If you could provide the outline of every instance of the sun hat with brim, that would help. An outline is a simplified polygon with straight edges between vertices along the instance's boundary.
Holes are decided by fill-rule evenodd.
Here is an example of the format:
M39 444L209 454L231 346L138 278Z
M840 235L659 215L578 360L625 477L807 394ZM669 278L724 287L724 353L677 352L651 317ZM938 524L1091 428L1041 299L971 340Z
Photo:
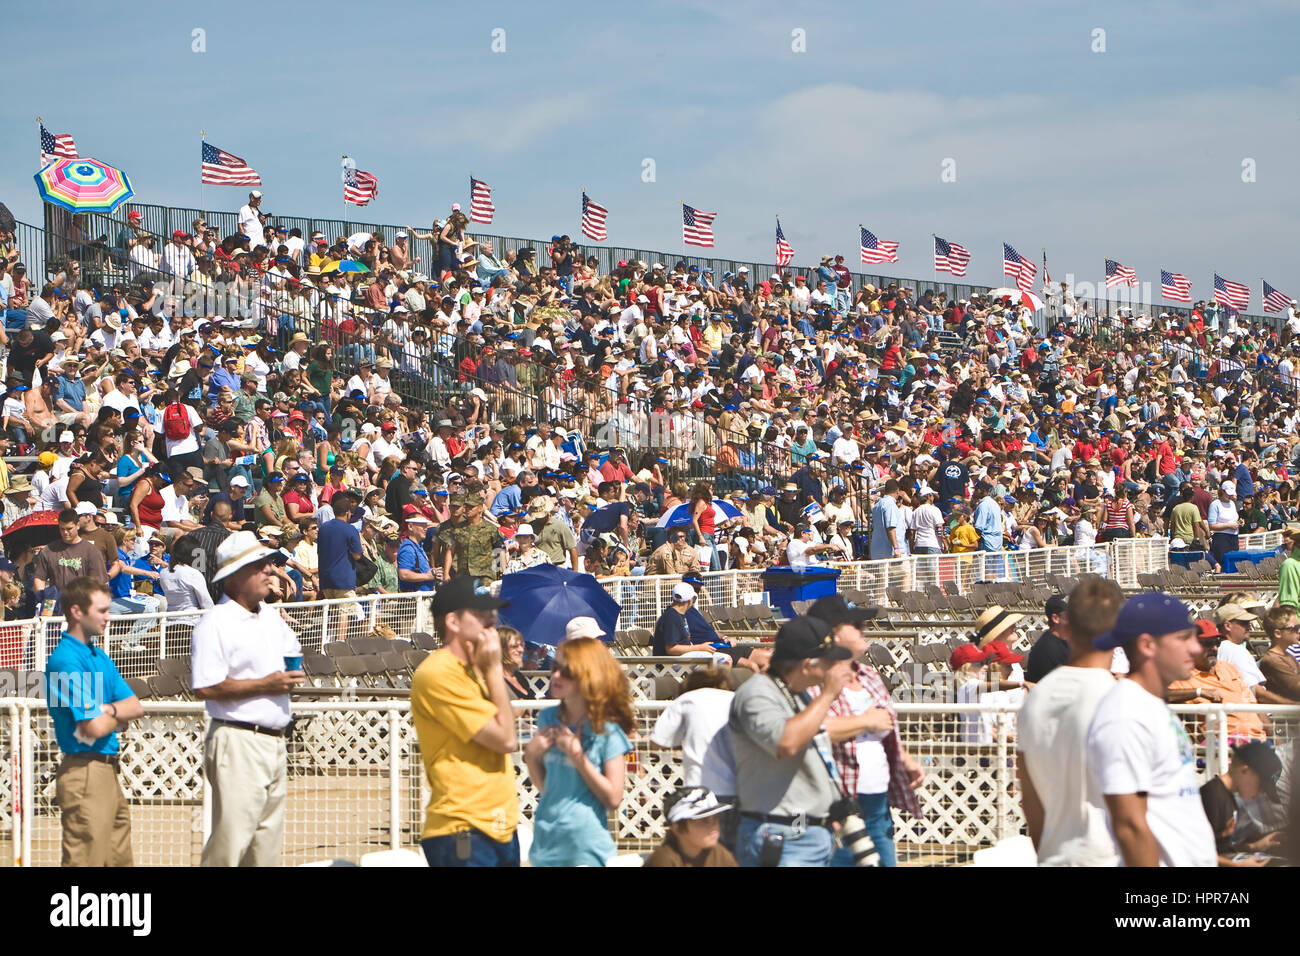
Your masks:
M563 640L569 640L581 638L600 638L606 636L606 632L601 628L599 622L589 616L578 616L570 620L566 626Z
M992 605L979 616L976 622L974 632L974 640L982 648L986 646L1000 634L1014 626L1022 620L1024 616L1020 614L1011 612L999 605Z
M671 824L691 820L704 819L724 813L733 808L731 804L722 803L715 794L707 788L698 786L680 789L669 794L665 799L664 803L667 822Z
M218 568L213 578L214 583L223 580L248 565L267 559L278 565L284 564L287 558L281 551L269 548L260 542L252 531L240 531L230 535L218 548L216 556Z
M1196 627L1189 607L1176 597L1162 592L1145 592L1129 599L1122 606L1112 629L1094 638L1093 647L1097 650L1112 650L1143 634L1149 634L1155 637L1192 630Z

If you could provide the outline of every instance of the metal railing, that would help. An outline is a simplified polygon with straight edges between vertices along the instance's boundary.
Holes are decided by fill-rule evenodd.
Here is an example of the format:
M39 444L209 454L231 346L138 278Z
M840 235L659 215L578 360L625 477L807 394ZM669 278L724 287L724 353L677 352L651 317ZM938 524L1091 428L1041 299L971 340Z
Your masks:
M773 263L605 245L583 245L577 248L583 259L595 255L601 275L611 273L619 260L662 262L670 268L679 262L713 271L715 289L726 271L735 272L742 266L748 267L754 283L774 274L816 270L816 265L778 267ZM94 237L107 233L111 243L126 224L125 218L128 208L142 213L141 227L158 238L159 246L178 228L190 233L195 219L203 218L223 236L239 232L236 213L144 204L131 204L111 216L88 216L85 232ZM405 229L405 225L274 215L268 220L287 229L300 228L305 239L318 229L331 241L360 232L380 232L389 244L399 229ZM989 289L987 284L954 282L852 272L852 293L869 284L878 289L892 284L916 290L918 296L927 289L945 293L952 302ZM471 223L471 238L492 243L495 256L502 261L509 251L532 247L537 250L539 263L548 265L549 240L489 234ZM437 255L434 241L408 237L408 245L412 258L420 258L418 270L430 275ZM1118 298L1078 298L1080 305L1086 302L1092 317L1114 317L1120 307L1134 304ZM66 212L46 205L46 226L53 236L66 235ZM1277 329L1282 322L1278 316L1241 314L1241 321L1260 321ZM1179 306L1151 303L1151 311L1188 316L1190 310ZM52 243L54 252L70 247L67 238Z
M289 774L283 862L291 865L359 856L379 850L418 848L428 788L407 701L295 703L296 726L289 740ZM976 850L1023 831L1017 778L1016 702L959 703L898 704L897 730L902 744L927 773L918 795L922 813L918 819L894 810L897 848L903 865L957 864L969 861ZM145 716L123 732L121 782L130 807L135 865L196 866L211 824L210 792L203 778L203 744L208 718L199 703L145 702ZM0 701L0 843L0 865L51 866L59 864L61 829L54 794L59 755L44 702L12 699ZM649 736L664 702L639 702L635 708L636 724L624 798L609 822L620 851L647 853L663 839L663 795L684 784L680 751L655 745ZM1194 748L1201 782L1227 769L1229 714L1266 713L1279 748L1295 739L1300 706L1232 705L1175 705ZM515 756L516 783L522 818L530 822L539 799L518 752ZM532 735L538 713L554 701L515 702L521 743Z

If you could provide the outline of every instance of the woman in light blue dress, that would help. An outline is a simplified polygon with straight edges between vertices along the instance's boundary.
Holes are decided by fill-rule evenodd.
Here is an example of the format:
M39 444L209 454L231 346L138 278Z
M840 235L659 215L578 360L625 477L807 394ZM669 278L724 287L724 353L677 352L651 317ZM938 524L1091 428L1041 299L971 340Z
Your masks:
M630 687L624 672L598 637L581 637L566 641L557 648L551 675L551 695L562 703L539 713L536 733L523 752L532 782L541 794L533 821L534 832L529 861L535 866L603 866L617 853L607 814L618 807L624 794L626 754L633 748L627 736L634 726Z

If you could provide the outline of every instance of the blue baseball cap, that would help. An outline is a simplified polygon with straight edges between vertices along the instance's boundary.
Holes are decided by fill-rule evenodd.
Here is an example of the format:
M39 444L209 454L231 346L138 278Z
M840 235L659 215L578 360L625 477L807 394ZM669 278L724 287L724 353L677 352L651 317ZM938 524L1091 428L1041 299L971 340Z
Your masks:
M1121 608L1112 629L1096 637L1093 642L1093 647L1098 650L1111 650L1142 634L1157 636L1189 630L1196 626L1190 608L1178 598L1162 592L1146 592L1130 598Z

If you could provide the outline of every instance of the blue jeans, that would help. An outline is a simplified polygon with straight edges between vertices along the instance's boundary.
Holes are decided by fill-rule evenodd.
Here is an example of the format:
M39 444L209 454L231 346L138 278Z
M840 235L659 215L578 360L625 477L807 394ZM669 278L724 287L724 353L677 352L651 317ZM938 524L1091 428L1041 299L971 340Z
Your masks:
M867 829L875 844L881 860L881 865L885 867L897 867L897 859L893 836L894 832L888 793L858 794L857 799Z
M760 821L741 816L737 836L737 861L743 867L759 867L763 843L767 836L777 834L784 836L784 844L779 867L824 867L829 865L834 848L831 831L824 827L810 826L801 834L797 834L793 827Z
M4 309L4 324L6 331L20 330L26 326L28 316L26 310L8 309Z
M474 829L467 830L469 837L469 859L460 859L456 850L456 843L463 838L460 833L423 839L421 845L430 867L520 867L520 851L517 834L513 835L509 841L501 843Z

